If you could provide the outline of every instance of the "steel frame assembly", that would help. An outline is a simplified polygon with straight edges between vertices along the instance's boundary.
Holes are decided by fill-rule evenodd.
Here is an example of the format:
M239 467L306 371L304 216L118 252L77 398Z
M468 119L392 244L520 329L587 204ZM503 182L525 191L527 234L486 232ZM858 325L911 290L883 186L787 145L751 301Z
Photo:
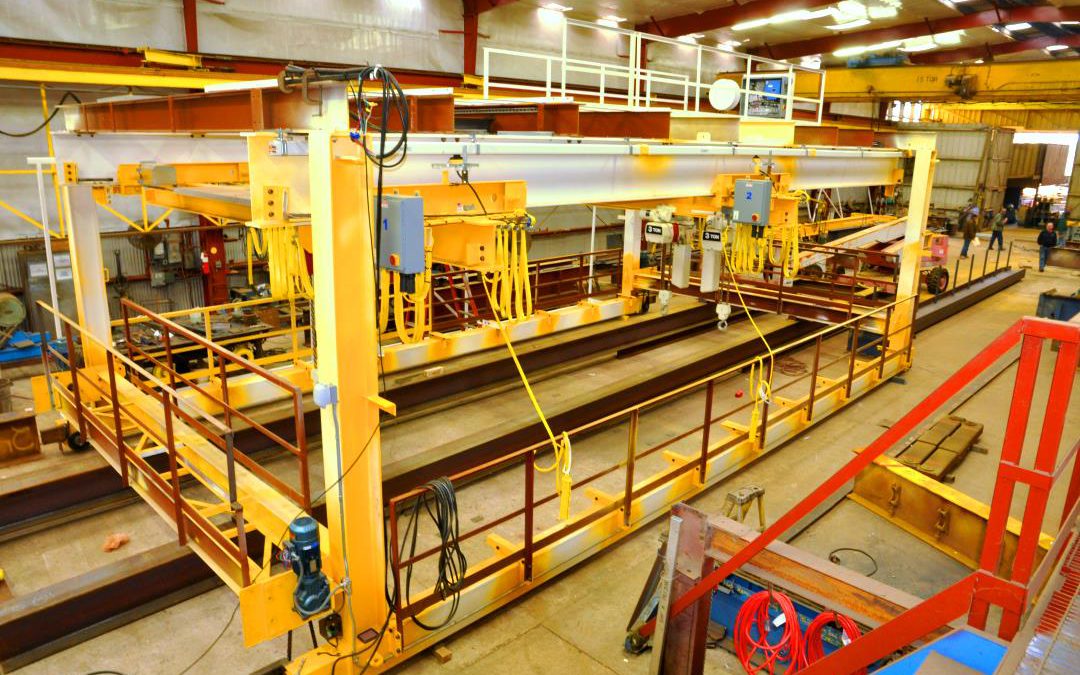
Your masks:
M764 555L777 539L850 480L881 459L883 453L928 421L929 416L971 385L977 377L1019 346L1020 352L1009 416L993 489L993 496L974 571L930 598L899 611L890 608L885 616L868 617L865 598L836 590L828 599L853 615L869 620L874 629L801 670L808 673L857 672L898 650L935 636L959 618L978 631L986 630L991 606L1000 610L995 632L1002 640L1012 641L1025 623L1042 624L1035 609L1046 610L1042 595L1056 595L1056 586L1048 583L1057 568L1074 560L1076 528L1080 511L1080 464L1073 462L1080 451L1080 441L1061 456L1059 449L1080 356L1080 324L1027 317L1017 322L956 372L920 403L758 536L734 546L728 541L725 523L713 522L685 507L675 510L686 526L687 541L672 544L687 558L680 558L680 594L672 600L668 631L663 645L665 672L680 673L699 672L705 649L705 625L712 590L730 574ZM1051 490L1062 479L1069 481L1057 533L1043 556L1039 555L1046 538L1041 529ZM1033 403L1040 358L1047 343L1058 345L1045 406ZM1028 491L1022 522L1015 524L1009 516L1014 494L1021 485ZM1041 426L1034 456L1024 461L1025 434L1033 420ZM1021 641L1010 647L1008 657L1014 666L1024 655L1027 644ZM639 625L633 638L639 640L655 631L655 620ZM809 576L789 574L786 582L800 590ZM1034 626L1025 632L1028 637L1042 630ZM891 589L877 589L877 595L887 596ZM790 565L781 564L772 568L792 570Z
M408 155L398 167L379 171L350 124L351 99L343 84L318 86L317 105L304 101L303 123L275 133L266 118L242 121L243 136L221 126L220 102L239 99L248 110L283 111L256 92L174 97L83 111L73 132L56 137L78 291L78 322L62 318L68 356L46 347L47 393L76 428L238 596L246 646L254 645L315 621L328 621L339 640L294 660L288 671L310 673L377 671L393 666L604 549L910 367L925 222L934 161L934 137L912 135L901 148L843 148L551 136L432 134L398 129ZM491 556L471 564L452 594L433 587L408 598L405 577L440 554L438 547L407 551L400 519L430 487L418 484L383 494L380 416L397 412L380 388L379 375L634 313L657 292L670 292L822 321L821 330L724 369L661 396L563 431L558 438L461 464L444 478L459 490L481 475L523 473L522 506L459 535L459 540L485 536ZM271 300L287 303L294 318L276 336L290 340L293 350L273 359L243 358L210 334L212 307L199 311L205 334L126 300L116 323L109 316L98 240L101 205L120 194L136 195L154 208L187 210L224 220L239 219L277 251L271 272ZM912 162L913 185L893 273L883 280L837 272L803 284L800 270L781 263L775 273L729 265L711 290L701 272L704 232L721 221L764 261L783 248L788 229L799 235L797 217L750 235L758 220L736 215L743 180L769 183L773 191L763 204L790 215L801 190L896 184L904 161ZM504 278L513 297L543 273L512 253L514 227L527 228L527 209L558 204L599 204L625 209L624 241L609 294L562 306L496 310L490 296L495 252L524 265L507 265ZM492 313L476 323L435 330L418 301L398 314L398 341L386 335L386 298L377 293L397 259L382 260L381 233L391 200L422 199L419 288L439 277L431 262L464 269L457 286L487 298ZM583 452L591 434L618 424L628 428L624 454L591 475L571 475L552 493L538 494L538 466L551 450ZM704 398L702 417L677 438L641 449L638 426L649 407L693 394ZM714 411L714 383L747 368L771 384L734 411ZM320 409L323 488L310 487L304 408L309 391ZM295 468L287 477L268 469L235 440L240 429L253 429ZM799 348L815 349L809 374L771 389L773 359ZM215 120L217 132L196 139L146 119L192 120L183 110ZM283 401L293 426L287 433L260 423L253 408ZM318 569L328 598L305 612L299 594ZM652 226L683 225L683 238L648 246ZM822 342L850 334L852 347L835 360L823 354ZM130 332L141 324L161 334L161 347L140 345ZM206 355L203 367L190 371L177 366L181 349ZM80 183L78 175L118 175L114 185ZM521 523L522 537L513 540L495 531L506 523ZM311 301L313 323L297 320L296 305ZM325 502L325 522L314 526L303 520ZM686 283L673 252L685 245ZM299 341L307 328L318 337L312 350ZM147 460L154 453L168 458L164 470ZM549 524L545 508L559 504L560 515ZM821 257L842 255L842 249L818 247ZM678 442L699 438L692 452ZM402 328L425 328L407 339ZM144 228L163 222L147 214ZM662 470L643 468L662 457ZM150 151L156 163L138 166Z

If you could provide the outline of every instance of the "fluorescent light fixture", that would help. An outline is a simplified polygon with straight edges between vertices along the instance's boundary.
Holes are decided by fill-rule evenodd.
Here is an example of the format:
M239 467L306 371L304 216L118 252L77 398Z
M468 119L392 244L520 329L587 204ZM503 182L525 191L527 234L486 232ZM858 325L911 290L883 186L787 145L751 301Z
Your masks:
M601 26L612 28L619 28L619 22L604 18L596 19L596 23Z
M601 18L615 23L619 23L626 22L628 18L619 16L612 14L608 14Z
M543 8L553 11L562 12L567 12L573 10L573 7L566 6L556 3L549 2L544 4Z
M765 26L770 23L770 19L767 18L763 19L758 19L734 24L730 29L734 31L748 30Z
M821 67L822 60L820 55L815 55L813 56L806 56L802 57L800 64L802 67L817 69Z
M867 16L867 7L861 3L854 0L844 0L838 4L837 7L840 12L847 15L856 16Z
M1058 22L1058 25L1075 25L1080 24L1080 21L1061 21L1063 22Z
M717 43L717 48L728 50L733 50L741 46L741 42L732 40Z
M1009 24L1005 26L1006 30L1013 31L1018 31L1030 29L1032 24L1025 22Z
M678 41L689 44L697 44L697 40L704 37L704 34L693 33L693 34L684 35L677 38Z
M864 46L856 46L854 47L849 47L840 49L833 52L833 56L840 57L846 57L859 55L863 53L868 49Z
M878 19L891 18L897 16L898 12L896 8L890 7L875 6L869 8L868 13L869 18L874 19Z
M1051 52L1063 50L1068 49L1067 45L1056 44L1045 47L1046 51Z
M827 29L841 31L868 25L871 22L867 19L859 19L843 23L826 26Z
M932 36L935 42L940 45L953 45L960 44L965 33L963 30L958 30Z
M867 51L883 51L897 48L902 45L903 41L901 40L893 40L872 45L867 48Z
M936 48L938 45L931 40L928 40L924 42L919 42L908 40L901 49L903 52L920 52L930 50Z
M806 10L796 10L782 13L775 15L769 19L769 24L776 24L787 23L797 21L808 20L810 12Z
M983 64L984 62L984 60L980 58L981 59L977 59L973 62L976 64Z

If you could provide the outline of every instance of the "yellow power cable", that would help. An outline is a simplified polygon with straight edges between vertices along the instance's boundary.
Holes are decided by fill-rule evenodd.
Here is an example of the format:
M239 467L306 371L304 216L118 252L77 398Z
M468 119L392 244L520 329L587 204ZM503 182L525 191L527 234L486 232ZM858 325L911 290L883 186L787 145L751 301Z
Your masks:
M503 323L496 314L494 322L504 340L530 401L548 436L553 448L554 460L550 466L542 467L534 463L534 469L542 473L549 473L561 467L556 478L556 489L560 497L560 509L559 518L565 520L569 515L569 500L572 483L571 473L572 461L572 451L568 433L562 432L561 439L556 437L539 403L514 349L510 336ZM481 275L482 285L489 304L493 301L486 282Z

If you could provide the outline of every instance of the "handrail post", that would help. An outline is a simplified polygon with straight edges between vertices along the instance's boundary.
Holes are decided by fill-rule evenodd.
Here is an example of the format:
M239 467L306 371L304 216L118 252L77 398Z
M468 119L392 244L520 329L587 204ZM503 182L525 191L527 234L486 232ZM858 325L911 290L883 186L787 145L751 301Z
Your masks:
M1001 249L1000 244L996 254L994 272L997 272L1000 266Z
M77 356L71 326L65 322L64 327L65 338L67 347L67 357L69 369L71 376L73 395L80 436L85 443L88 439L86 425L86 421L84 416L78 379L78 371Z
M986 271L990 249L991 248L987 247L984 253L984 259L982 269L981 278L986 275Z
M960 260L958 257L955 261L954 271L952 280L953 288L955 288L960 285L959 278L959 268Z
M125 345L129 360L135 361L132 343L132 338L129 317L127 299L121 298L120 302L124 331Z
M187 541L178 471L178 464L173 426L172 405L172 392L160 391L163 406L166 441L166 448L168 455L175 514L179 543L182 547Z
M241 569L242 586L247 587L251 582L249 567L249 557L246 536L245 523L243 515L243 505L238 501L234 501L230 504L232 511L233 519L237 534L237 543L239 551L239 562Z
M111 349L106 351L106 358L109 377L110 397L112 409L116 443L122 483L125 488L129 485L128 469L125 444L120 415L120 405L117 387L114 355Z
M534 497L534 476L535 448L527 453L525 460L525 473L524 538L523 552L524 576L526 582L531 582L533 577Z
M884 369L887 357L887 350L891 319L892 307L886 308L886 316L883 331L879 348L881 353L878 369L878 378L883 377Z
M1010 245L1008 249L1007 254L1005 266L1008 267L1010 266L1011 255L1013 247L1014 242L1010 241Z
M393 595L393 608L400 634L403 621L402 612L402 588L400 570L400 552L398 544L398 533L397 502L393 498L388 502L389 513L388 517L391 540L390 545L391 565L395 591Z
M860 331L861 317L855 321L853 328L852 340L847 378L845 389L845 398L850 400L856 359L859 348L858 340Z
M974 261L975 261L975 257L973 254L969 259L969 274L968 283L970 284L972 281Z
M710 437L712 422L712 412L714 393L715 379L710 379L706 385L704 415L700 461L698 473L700 483L704 486L707 476L707 467Z
M624 526L630 526L633 495L634 473L639 421L639 409L635 408L630 412L627 451L627 457L623 511L623 518Z
M54 409L58 409L53 387L53 380L50 363L48 339L48 333L43 331L40 335L40 343L42 358L43 371L48 392L50 405Z
M231 427L231 406L229 400L229 393L227 381L227 371L224 357L218 356L219 376L221 384L221 397L223 405L223 415L225 425Z
M298 387L293 389L293 402L299 466L299 478L301 485L301 493L304 501L303 508L310 516L311 512L311 496L306 429L303 406L303 396Z
M806 421L809 425L813 418L813 410L815 402L816 391L820 360L821 346L822 340L821 335L818 335L815 341L815 349L813 365L811 374L810 385L806 410Z

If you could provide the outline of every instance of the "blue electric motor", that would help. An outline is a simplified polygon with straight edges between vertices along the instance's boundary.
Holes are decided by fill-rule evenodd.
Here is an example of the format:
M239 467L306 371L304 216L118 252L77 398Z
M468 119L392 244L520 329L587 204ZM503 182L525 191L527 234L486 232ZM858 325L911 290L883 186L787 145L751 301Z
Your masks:
M294 591L294 609L303 619L319 613L329 608L331 592L328 579L321 569L322 565L319 538L319 527L317 521L307 515L294 520L289 527L292 539L285 544L283 558L287 561L298 578L297 585Z

